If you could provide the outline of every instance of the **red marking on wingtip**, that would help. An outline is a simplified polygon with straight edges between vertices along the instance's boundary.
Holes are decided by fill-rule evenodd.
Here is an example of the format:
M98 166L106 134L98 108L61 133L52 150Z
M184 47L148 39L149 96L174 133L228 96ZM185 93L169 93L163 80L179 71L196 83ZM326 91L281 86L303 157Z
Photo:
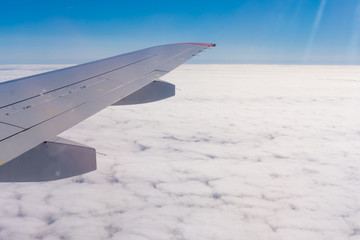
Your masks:
M181 44L186 44L197 45L211 47L215 47L216 45L217 44L209 43L178 43Z

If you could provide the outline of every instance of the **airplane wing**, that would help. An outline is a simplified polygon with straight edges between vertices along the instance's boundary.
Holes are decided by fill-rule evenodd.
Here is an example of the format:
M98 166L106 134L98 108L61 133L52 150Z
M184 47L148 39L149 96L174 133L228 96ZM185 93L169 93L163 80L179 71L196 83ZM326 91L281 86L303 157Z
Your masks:
M214 44L196 43L180 43L153 47L67 68L0 83L0 181L7 182L48 181L79 175L96 169L96 154L95 149L57 137L57 135L107 107L111 105L118 105L144 103L169 97L175 95L175 89L174 85L160 81L158 79L207 48L216 46Z

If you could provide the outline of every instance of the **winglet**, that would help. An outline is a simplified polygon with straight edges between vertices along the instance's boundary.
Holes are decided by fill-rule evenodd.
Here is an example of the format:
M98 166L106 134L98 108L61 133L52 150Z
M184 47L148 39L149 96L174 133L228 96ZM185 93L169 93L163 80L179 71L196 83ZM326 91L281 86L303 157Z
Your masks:
M178 43L181 44L188 44L197 45L210 47L214 47L217 45L213 43Z

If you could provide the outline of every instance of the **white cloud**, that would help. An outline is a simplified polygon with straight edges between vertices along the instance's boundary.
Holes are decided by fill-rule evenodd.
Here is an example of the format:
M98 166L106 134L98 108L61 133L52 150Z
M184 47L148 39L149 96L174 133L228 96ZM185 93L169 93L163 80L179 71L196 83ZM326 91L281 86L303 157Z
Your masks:
M358 150L360 146L359 114L360 70L356 67L326 66L201 65L185 65L163 79L176 84L178 89L176 97L160 102L143 105L110 107L62 134L62 136L95 147L98 153L98 171L77 177L48 183L2 183L0 201L0 239L233 239L360 239L359 214L359 157ZM50 66L19 66L6 70L2 64L0 72L2 80L46 70L50 70Z

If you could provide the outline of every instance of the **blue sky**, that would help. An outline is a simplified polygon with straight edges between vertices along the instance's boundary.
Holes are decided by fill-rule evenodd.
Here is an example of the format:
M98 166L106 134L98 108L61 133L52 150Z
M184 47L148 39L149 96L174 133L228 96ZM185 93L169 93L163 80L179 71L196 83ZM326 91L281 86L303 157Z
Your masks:
M29 63L80 63L156 45L181 42L217 42L217 47L190 62L195 63L254 63L285 64L360 64L360 0L261 0L179 1L111 1L107 0L99 1L84 0L76 1L13 1L2 2L0 10L0 64Z

